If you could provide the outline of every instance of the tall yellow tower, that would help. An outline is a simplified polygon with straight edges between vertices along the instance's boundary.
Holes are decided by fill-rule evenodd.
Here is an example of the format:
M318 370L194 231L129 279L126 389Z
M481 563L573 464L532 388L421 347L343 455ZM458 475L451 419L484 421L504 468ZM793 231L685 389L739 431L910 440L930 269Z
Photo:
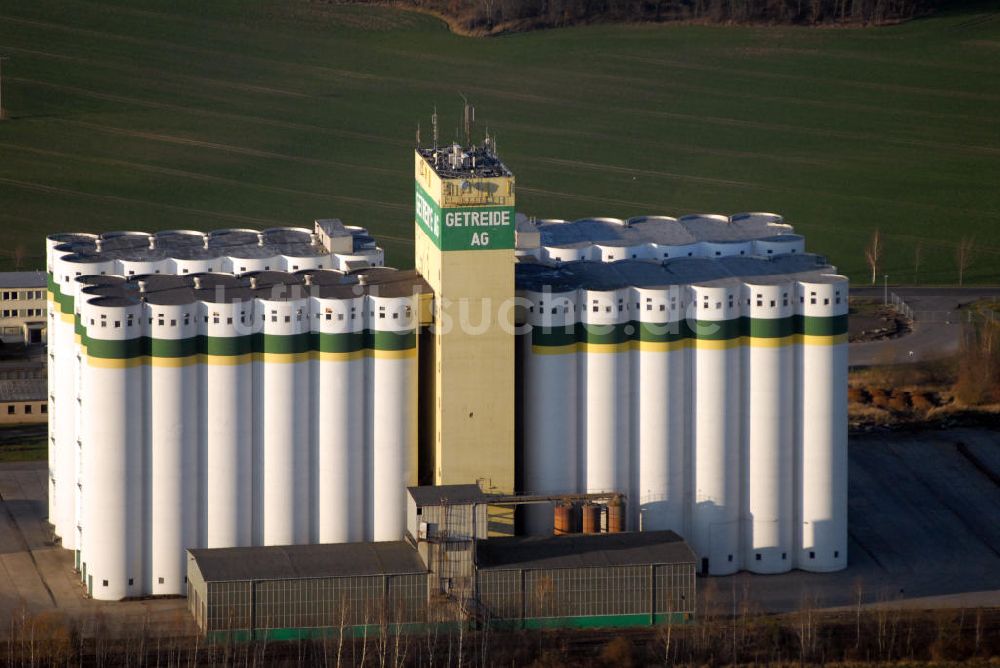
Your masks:
M432 423L434 484L479 483L485 489L505 493L514 492L515 363L513 326L515 197L513 176L497 157L488 141L482 147L417 149L415 153L415 266L434 291L433 357L434 377L432 402L428 402Z

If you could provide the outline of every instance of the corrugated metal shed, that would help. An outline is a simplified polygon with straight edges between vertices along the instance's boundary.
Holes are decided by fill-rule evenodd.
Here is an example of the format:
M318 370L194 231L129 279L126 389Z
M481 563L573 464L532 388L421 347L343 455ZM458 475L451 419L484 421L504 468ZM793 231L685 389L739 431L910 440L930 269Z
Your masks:
M653 531L606 534L553 536L542 537L534 536L495 538L477 543L477 565L479 570L504 569L598 568L612 566L627 566L645 564L662 564L695 563L696 559L692 550L682 538L672 531Z
M403 541L387 541L385 542L201 549L189 550L205 582L252 580L274 580L304 578L361 576L389 574L417 574L427 572L414 547Z

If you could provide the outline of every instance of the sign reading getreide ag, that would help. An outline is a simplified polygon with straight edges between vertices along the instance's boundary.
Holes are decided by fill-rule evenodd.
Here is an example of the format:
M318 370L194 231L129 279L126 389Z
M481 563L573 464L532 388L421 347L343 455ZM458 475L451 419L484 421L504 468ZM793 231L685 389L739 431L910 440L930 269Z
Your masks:
M441 208L421 187L419 183L415 183L415 210L417 223L440 250L483 250L514 249L514 239L515 209L510 206L490 206L451 208Z

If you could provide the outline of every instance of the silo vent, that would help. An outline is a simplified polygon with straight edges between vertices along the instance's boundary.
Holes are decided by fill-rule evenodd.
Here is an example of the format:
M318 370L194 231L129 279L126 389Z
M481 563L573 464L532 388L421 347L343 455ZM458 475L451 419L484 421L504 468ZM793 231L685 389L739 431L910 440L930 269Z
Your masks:
M250 277L250 288L252 289L256 289L257 287L257 281L256 277Z
M305 274L303 278L304 279L304 283L307 287L312 285L312 275L310 274Z
M208 249L209 247L209 239L208 235L204 235L203 238L203 248Z
M103 244L103 240L99 238L95 240L95 251L98 253L102 252Z
M137 283L138 289L140 293L145 293L146 291L146 281L142 280L138 280Z
M201 278L196 276L193 278L193 282L195 290L201 289Z
M155 250L156 248L156 237L152 235L149 238L149 249L151 250Z
M262 233L258 233L257 236L258 246L264 247L264 234Z

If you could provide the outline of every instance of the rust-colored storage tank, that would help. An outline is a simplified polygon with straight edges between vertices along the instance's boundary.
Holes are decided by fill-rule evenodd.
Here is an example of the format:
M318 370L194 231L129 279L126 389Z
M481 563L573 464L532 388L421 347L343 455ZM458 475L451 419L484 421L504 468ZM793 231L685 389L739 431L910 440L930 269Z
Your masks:
M555 505L554 514L554 535L564 535L574 533L576 528L575 525L574 508L572 504L568 503L559 503Z
M625 529L625 503L623 499L619 498L614 498L608 505L608 533L614 533L623 532Z
M582 530L584 534L589 534L600 533L601 529L601 505L587 503L581 506L582 518Z

